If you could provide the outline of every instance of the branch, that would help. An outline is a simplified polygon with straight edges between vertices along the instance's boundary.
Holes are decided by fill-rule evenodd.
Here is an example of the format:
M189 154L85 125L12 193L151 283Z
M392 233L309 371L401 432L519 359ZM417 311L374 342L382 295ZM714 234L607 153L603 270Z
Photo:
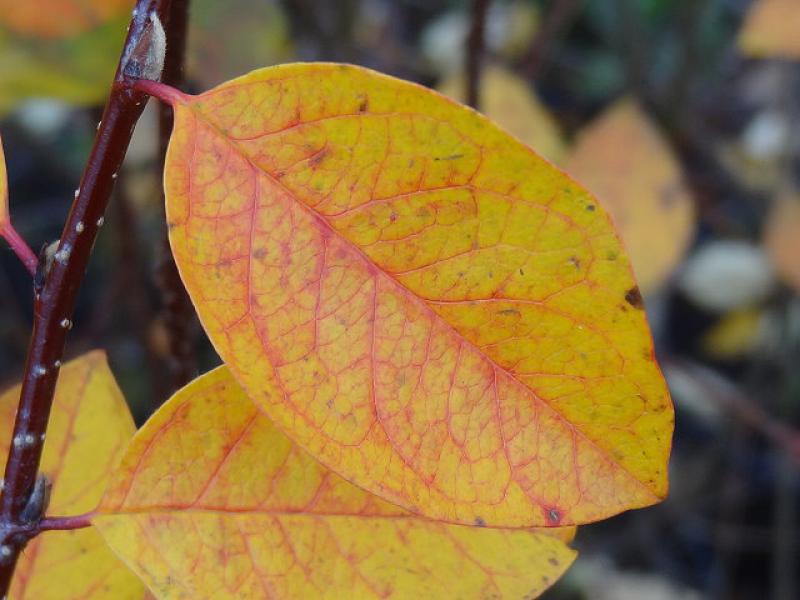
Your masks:
M164 397L183 386L196 376L197 367L195 363L193 342L196 322L196 313L181 280L173 258L165 228L161 245L161 259L157 268L157 279L164 306L163 312L169 347L168 376L162 389ZM177 88L182 85L184 78L183 74L188 16L189 0L173 0L165 26L170 44L161 79L163 83ZM159 102L159 153L158 157L159 171L163 177L167 147L173 126L173 110L168 106ZM163 186L161 207L165 206Z
M479 105L480 76L485 43L485 31L486 17L490 0L474 0L472 12L472 22L470 31L466 41L466 103L470 106L477 109Z
M676 358L667 358L661 361L664 366L691 378L691 380L703 389L706 398L722 409L724 414L729 415L760 434L776 447L782 450L795 465L800 465L800 432L773 417L760 406L752 401L728 381L710 369L693 362Z
M67 333L71 326L75 302L97 234L104 221L104 215L117 174L131 139L134 127L144 108L146 95L129 87L130 78L160 75L164 38L160 23L153 15L164 16L171 0L138 0L99 129L53 260L42 285L35 288L33 331L22 381L22 390L5 470L4 488L0 500L0 597L7 594L19 554L33 534L24 531L30 517L26 509L36 481L46 430Z
M542 67L546 60L548 52L555 38L577 14L582 4L582 0L555 0L538 32L534 38L524 61L524 69L529 79L534 80L538 77Z

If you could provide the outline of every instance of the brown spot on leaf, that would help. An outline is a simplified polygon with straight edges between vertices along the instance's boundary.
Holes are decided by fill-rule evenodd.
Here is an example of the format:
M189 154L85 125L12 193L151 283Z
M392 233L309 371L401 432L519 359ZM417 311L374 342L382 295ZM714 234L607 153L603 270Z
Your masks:
M456 160L464 157L464 154L453 154L443 157L434 157L434 161L447 161Z
M503 309L497 312L498 315L502 315L507 316L505 315L521 316L521 314L519 310L511 308L507 309Z
M580 269L581 264L580 260L576 257L572 255L569 259L569 261L576 269Z
M549 557L548 560L549 564L555 567L559 565L559 561L554 557Z
M642 299L641 293L637 285L628 290L625 295L625 299L631 306L640 310L644 308L643 297Z
M252 256L257 259L262 259L266 257L267 252L266 248L260 247L262 248L257 248L253 251Z
M308 163L311 169L316 169L322 161L327 155L329 151L327 147L323 147L320 151L317 152L309 158Z
M585 207L587 211L594 212L596 209L595 205L589 204Z
M483 527L487 526L485 521L482 517L478 516L476 516L474 520L474 525L478 527Z
M367 111L369 106L369 102L367 96L360 97L361 98L358 110L359 113L363 113Z

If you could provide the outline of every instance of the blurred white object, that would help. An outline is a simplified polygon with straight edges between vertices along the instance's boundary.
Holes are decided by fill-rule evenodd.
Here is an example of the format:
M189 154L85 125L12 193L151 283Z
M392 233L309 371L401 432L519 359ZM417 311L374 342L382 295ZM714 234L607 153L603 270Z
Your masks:
M755 116L748 124L744 131L742 140L745 150L752 158L763 161L779 157L786 152L791 130L790 123L784 114L774 111L763 111Z
M38 137L45 138L52 136L64 126L71 113L71 108L64 102L48 99L35 99L24 102L15 112L15 117L24 128Z
M775 275L768 258L762 249L748 242L723 240L708 243L701 247L685 264L678 278L678 285L690 300L699 306L712 311L723 312L756 304L767 297L774 290L776 283Z
M465 59L464 48L470 27L470 15L462 11L451 11L445 13L430 23L423 31L421 37L421 50L430 67L440 76L447 76L462 69ZM491 52L506 55L512 58L517 56L528 47L538 25L537 13L527 2L514 2L510 3L495 3L491 5L487 16L485 36L487 49Z
M584 557L574 565L568 576L578 587L587 600L702 600L701 593L672 582L661 576L619 570L609 559Z

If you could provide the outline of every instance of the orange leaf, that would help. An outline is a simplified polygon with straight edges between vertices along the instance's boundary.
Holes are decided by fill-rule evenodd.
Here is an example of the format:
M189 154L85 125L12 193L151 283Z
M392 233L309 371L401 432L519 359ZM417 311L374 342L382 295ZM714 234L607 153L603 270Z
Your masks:
M91 352L65 365L60 373L43 453L42 470L53 484L48 515L75 515L94 509L101 497L111 471L115 467L135 429L123 397L101 352ZM95 528L47 532L32 540L21 555L15 571L10 593L12 599L58 600L65 599L142 599L145 593L143 584L113 555ZM0 453L7 456L21 386L17 386L0 394Z
M583 131L573 152L566 162L566 169L597 195L612 215L629 250L640 287L645 294L655 291L674 270L688 247L694 228L694 213L692 201L685 186L679 164L655 127L637 105L632 100L620 100Z
M361 490L320 465L283 435L248 399L225 367L200 377L173 396L136 435L110 485L94 523L117 553L144 579L159 598L390 598L519 598L540 593L566 570L576 553L549 533L519 530L505 531L443 524L420 519Z
M23 1L13 0L0 0L0 24L22 34L47 38L64 38L74 36L94 28L120 15L131 8L132 0L27 0Z
M770 57L796 60L800 59L800 7L796 0L757 0L751 8L739 37L738 42L740 48L744 54L756 57Z
M766 226L764 243L773 264L784 281L796 291L800 292L800 194L792 193L780 197L775 200L770 211Z
M451 522L497 526L550 526L582 523L661 500L667 491L666 471L673 417L669 396L655 360L641 301L626 258L608 218L585 190L483 117L427 89L356 67L326 64L298 64L259 70L194 98L149 81L140 84L173 103L176 118L165 178L171 244L179 269L210 339L245 390L280 428L325 465L356 484L410 511Z

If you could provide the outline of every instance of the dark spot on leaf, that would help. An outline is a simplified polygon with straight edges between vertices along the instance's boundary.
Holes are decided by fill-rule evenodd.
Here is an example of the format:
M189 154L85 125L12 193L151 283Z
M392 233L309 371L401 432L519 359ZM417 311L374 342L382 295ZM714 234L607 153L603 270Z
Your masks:
M596 210L596 207L594 206L595 205L589 204L585 206L586 210L592 212Z
M312 169L316 169L329 152L328 147L324 147L319 151L317 152L309 158L308 163Z
M504 309L497 312L498 315L508 315L521 316L521 313L516 309L511 308L507 309Z
M580 260L576 257L572 255L569 259L569 261L576 269L580 269L581 264Z
M635 286L626 292L625 296L625 300L633 307L642 310L644 306L643 300L638 286Z
M616 260L617 256L618 258L618 254L616 251L610 250L609 250L606 255L607 260L612 261Z
M556 508L550 508L545 510L545 515L548 522L551 526L560 524L562 517L560 511Z
M523 276L525 275L523 274L525 274L523 269L521 267L519 270L519 274Z
M557 566L559 565L559 561L554 557L549 557L548 560L549 564L553 566Z
M453 154L443 157L434 157L434 161L447 161L459 159L464 157L464 154Z
M482 517L478 516L476 516L474 520L474 525L480 527L485 527L486 523Z
M368 99L367 97L362 97L359 105L358 110L359 113L363 113L367 111L368 109L369 104Z
M266 248L261 247L263 248L258 248L253 251L252 256L257 259L262 259L266 256L267 252Z

